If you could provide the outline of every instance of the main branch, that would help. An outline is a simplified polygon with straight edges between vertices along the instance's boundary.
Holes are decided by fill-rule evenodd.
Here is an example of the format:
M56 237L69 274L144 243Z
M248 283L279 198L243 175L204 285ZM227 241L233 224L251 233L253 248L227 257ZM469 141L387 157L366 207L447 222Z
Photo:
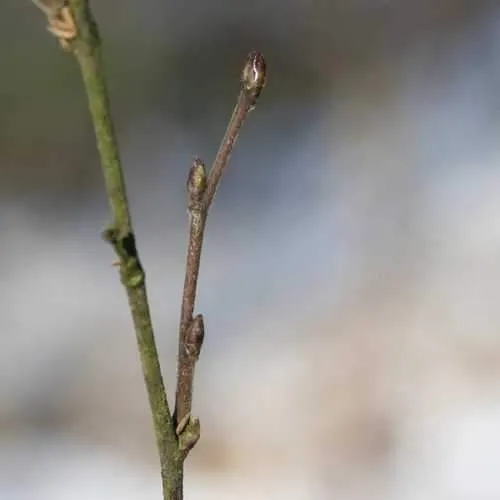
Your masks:
M101 45L97 25L93 17L87 0L70 0L70 6L78 32L76 39L71 43L71 48L79 64L87 96L98 147L107 193L113 220L110 226L104 233L105 238L112 244L118 257L121 280L126 290L135 330L145 384L151 409L160 459L164 500L178 500L182 498L183 467L172 417L168 404L155 341L148 301L144 272L137 252L119 152L111 115L108 94L101 57Z

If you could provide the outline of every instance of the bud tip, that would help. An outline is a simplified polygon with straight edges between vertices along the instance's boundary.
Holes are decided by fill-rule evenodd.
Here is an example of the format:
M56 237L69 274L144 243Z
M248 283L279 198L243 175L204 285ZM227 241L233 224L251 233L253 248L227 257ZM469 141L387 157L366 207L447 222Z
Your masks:
M205 167L203 163L200 159L195 158L189 172L187 186L188 193L192 201L199 201L204 193L206 186L206 176Z
M258 98L265 86L267 77L266 72L266 63L263 54L257 51L252 51L248 56L243 70L241 79L244 90L255 100Z

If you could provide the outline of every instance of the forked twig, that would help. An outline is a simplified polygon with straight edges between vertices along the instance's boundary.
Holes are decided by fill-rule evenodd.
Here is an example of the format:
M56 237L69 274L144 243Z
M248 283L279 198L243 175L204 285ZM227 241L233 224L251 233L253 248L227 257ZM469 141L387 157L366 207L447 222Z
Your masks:
M266 64L262 53L253 51L249 54L241 75L241 90L235 107L213 164L207 177L202 160L195 159L189 173L187 185L189 220L189 238L186 262L186 272L182 300L179 336L178 367L174 418L179 436L187 429L191 431L187 446L192 448L199 436L199 420L191 417L194 368L200 351L204 333L203 315L198 315L193 319L201 255L207 216L223 174L227 168L230 156L243 124L250 111L253 110L266 82Z

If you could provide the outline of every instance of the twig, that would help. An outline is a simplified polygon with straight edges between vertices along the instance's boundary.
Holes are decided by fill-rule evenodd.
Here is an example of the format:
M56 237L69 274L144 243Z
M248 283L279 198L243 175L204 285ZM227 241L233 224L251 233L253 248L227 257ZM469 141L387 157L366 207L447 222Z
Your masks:
M101 58L101 44L97 26L94 20L87 0L69 0L69 4L79 35L72 41L70 46L80 66L93 123L113 221L109 228L104 232L104 238L113 245L119 260L121 280L126 290L134 324L144 379L151 409L160 459L164 500L177 500L182 498L183 467L172 417L169 408L159 362L150 313L145 281L145 275L137 252L119 153L111 115L108 95Z
M242 126L249 112L253 110L260 95L266 83L267 75L265 59L261 53L254 51L249 54L241 75L241 83L242 87L237 102L215 159L209 173L205 195L206 210L208 211L213 200L223 174L227 167L229 158Z
M178 368L176 392L176 404L174 417L180 437L187 428L191 431L188 446L193 447L199 437L199 420L191 417L194 366L198 358L204 332L203 317L199 315L193 318L202 247L207 216L223 174L228 166L229 158L242 126L249 112L254 109L258 98L266 82L266 65L262 54L254 51L249 54L241 76L241 90L235 107L213 164L207 178L203 163L196 159L190 169L187 186L189 218L189 238L186 262L186 271L182 301L179 334ZM201 330L201 339L194 333ZM198 435L194 432L198 429Z
M178 380L176 398L176 408L174 414L174 419L177 424L177 433L181 433L189 417L191 411L193 378L194 374L194 366L199 356L204 330L203 317L199 314L197 321L193 320L193 315L204 233L207 212L204 205L203 197L206 187L206 179L205 168L201 160L195 159L189 173L187 184L189 220L189 237L186 261L186 272L181 307L181 314L179 332L179 349ZM193 335L197 331L202 331L201 335Z

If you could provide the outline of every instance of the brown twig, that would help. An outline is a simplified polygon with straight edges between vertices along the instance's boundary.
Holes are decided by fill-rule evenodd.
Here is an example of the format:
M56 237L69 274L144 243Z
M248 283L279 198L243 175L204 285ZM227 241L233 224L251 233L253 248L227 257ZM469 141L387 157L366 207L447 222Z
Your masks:
M217 154L209 173L204 199L205 199L206 209L208 211L213 200L223 174L227 167L229 158L244 122L249 112L253 110L260 95L266 83L267 76L265 59L261 53L253 51L249 54L241 75L241 83L242 87L235 107Z
M199 355L203 338L199 336L199 345L197 349L193 344L192 332L198 328L193 319L195 301L204 233L207 213L203 199L206 186L206 179L205 168L201 160L195 159L189 173L187 185L189 218L189 238L186 262L186 270L181 309L181 316L179 330L179 357L175 415L174 419L177 424L178 432L183 428L178 426L191 413L192 389L195 363ZM203 318L199 314L199 322L203 331Z
M266 65L263 55L257 52L251 52L248 56L241 77L241 90L235 107L213 164L207 177L202 161L196 159L191 167L187 184L189 217L190 223L185 280L182 300L179 339L178 365L174 421L177 425L177 431L180 437L187 428L197 430L198 434L192 432L188 446L193 447L199 437L199 421L191 418L194 367L199 355L204 331L203 319L201 315L193 317L203 240L208 213L223 175L227 167L231 153L242 126L249 112L254 109L258 98L266 82Z

